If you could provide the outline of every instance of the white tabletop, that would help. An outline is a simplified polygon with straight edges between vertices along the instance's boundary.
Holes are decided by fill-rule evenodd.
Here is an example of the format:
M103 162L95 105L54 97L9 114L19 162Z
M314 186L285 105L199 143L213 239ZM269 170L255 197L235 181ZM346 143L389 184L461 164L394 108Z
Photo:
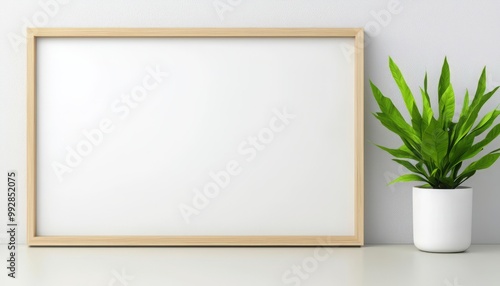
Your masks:
M58 286L99 285L133 286L138 285L250 285L254 286L259 285L386 285L408 286L412 285L425 286L439 285L444 286L500 285L500 245L473 245L467 252L458 254L437 254L421 252L411 245L378 246L334 248L313 247L309 248L236 248L232 247L222 248L192 247L188 248L170 247L155 248L123 247L116 248L92 247L38 247L19 246L16 279L7 277L7 270L3 266L0 278L0 285ZM2 245L1 260L5 261L7 257L6 245Z

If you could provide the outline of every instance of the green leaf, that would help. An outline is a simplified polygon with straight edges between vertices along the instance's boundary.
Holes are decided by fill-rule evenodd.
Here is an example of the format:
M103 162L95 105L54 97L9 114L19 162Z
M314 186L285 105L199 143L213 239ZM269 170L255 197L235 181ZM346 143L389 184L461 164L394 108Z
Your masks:
M431 105L429 96L426 92L425 90L420 89L421 91L423 106L423 113L422 118L424 129L430 124L431 119L433 119L433 111Z
M454 166L453 169L453 178L456 178L458 174L458 172L460 169L462 165L462 162L460 162Z
M477 161L471 163L463 172L463 174L464 174L475 171L488 168L494 164L496 160L500 157L500 153L489 153Z
M383 125L387 128L395 133L401 137L409 141L416 146L420 144L420 138L415 134L413 129L405 120L399 111L395 106L391 100L383 95L381 91L370 81L371 88L374 96L378 104L381 111L380 113L376 113L375 117L380 120Z
M427 95L428 95L427 88L428 85L427 84L428 82L427 80L428 76L427 78L427 73L426 71L424 78L424 90Z
M439 82L438 89L438 101L441 101L442 96L448 88L450 84L450 72L449 67L446 56L443 64Z
M420 151L421 147L421 142L420 145L412 146L412 144L407 140L402 138L403 144L405 144L401 147L402 151L404 146L404 150L407 150L413 154L418 157L419 160L423 159L422 158Z
M406 174L401 176L389 183L389 185L399 182L404 182L419 181L426 182L428 181L424 178L418 175L414 174Z
M423 166L424 164L424 163L420 161L421 162L416 162L418 163L414 166L420 171L420 174L425 175L427 178L426 172Z
M401 158L408 159L418 160L418 157L417 157L410 151L406 148L404 149L401 148L397 149L393 149L385 147L380 145L375 145L378 147L387 152L393 156L397 158Z
M476 137L481 134L485 131L493 124L495 120L500 114L500 110L496 109L486 114L476 126L470 133L471 136L472 134L475 138Z
M416 173L418 174L422 172L419 170L412 164L409 161L397 159L393 159L393 161L394 161L405 167L405 168L414 173Z
M469 93L467 89L465 95L461 112L461 117L467 115L469 111Z
M475 156L481 151L483 150L483 148L495 139L500 135L500 124L497 124L496 126L491 129L484 139L475 144L471 146L467 150L460 158L460 160L466 160L471 158ZM472 137L474 136L470 135L468 135Z
M437 168L435 169L431 172L431 176L434 177L439 177L440 173L440 170Z
M410 115L412 119L412 125L417 134L421 134L421 130L422 118L420 114L413 95L404 78L398 66L394 62L391 57L389 59L389 66L393 77L400 90L406 106Z
M399 120L395 118L388 116L384 113L376 113L375 116L384 126L396 134L400 136L403 141L409 141L414 146L419 146L421 139L413 133L413 129L403 120Z
M471 108L472 108L476 107L479 103L486 90L486 67L484 67L481 74L480 78L478 82L475 95L473 100L471 104Z
M472 127L478 116L479 112L484 104L491 98L498 89L500 87L497 87L491 91L483 96L481 98L478 102L477 104L472 103L470 108L469 115L465 120L464 124L460 124L458 132L457 141L461 140L472 128ZM473 99L476 100L476 98Z
M465 95L461 112L456 126L452 133L453 143L454 144L458 141L457 138L462 126L470 115L469 112L470 112L469 103L469 92L467 89Z
M476 173L476 171L471 171L473 172L464 173L457 178L454 183L454 189L462 184Z
M451 84L449 84L447 88L444 92L440 98L439 103L440 116L438 120L444 128L447 128L451 122L452 121L455 110L455 98L453 89Z
M435 120L432 120L430 125L427 127L423 133L422 140L422 155L425 157L430 159L435 165L439 166L442 162L443 158L447 155L448 147L448 134L439 126Z
M453 184L454 184L454 180L451 178L446 177L442 177L441 176L440 181L435 188L448 189L452 188Z
M449 161L451 162L451 166L449 167L453 167L456 165L461 161L463 161L464 156L471 148L474 142L474 137L472 136L466 136L456 144L452 146L452 148L449 155Z

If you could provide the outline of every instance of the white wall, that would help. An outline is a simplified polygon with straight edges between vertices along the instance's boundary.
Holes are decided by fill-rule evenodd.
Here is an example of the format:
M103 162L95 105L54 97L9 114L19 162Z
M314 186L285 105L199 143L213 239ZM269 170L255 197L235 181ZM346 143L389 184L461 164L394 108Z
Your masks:
M20 204L18 214L23 231L19 235L21 242L25 241L25 195L26 161L25 144L26 64L25 45L10 42L20 36L28 21L38 26L59 27L356 27L365 26L367 30L367 44L365 48L365 62L366 90L365 98L366 114L365 214L366 243L412 243L411 202L411 183L387 187L387 181L393 178L401 171L389 157L369 142L374 142L396 147L400 143L373 119L370 113L378 111L367 85L369 79L373 80L382 90L393 97L399 106L403 106L387 67L387 57L392 56L400 66L416 94L422 82L424 71L428 70L431 87L435 87L442 60L447 54L452 70L452 80L456 91L461 97L467 87L473 90L483 65L487 65L490 77L489 86L500 85L500 41L497 36L500 25L498 14L500 3L492 1L402 1L398 3L387 0L357 1L255 0L223 0L219 1L181 0L174 1L156 0L132 1L60 0L57 9L52 4L49 17L37 1L3 1L0 13L0 100L0 175L4 183L7 170L17 170L20 176L19 188ZM495 177L500 173L500 163L492 168L479 174L467 183L475 188L473 243L500 243L500 207L500 188ZM0 238L5 238L5 192L2 191L0 211L1 219ZM214 4L230 3L223 12L214 8ZM492 108L500 103L499 93L487 107Z

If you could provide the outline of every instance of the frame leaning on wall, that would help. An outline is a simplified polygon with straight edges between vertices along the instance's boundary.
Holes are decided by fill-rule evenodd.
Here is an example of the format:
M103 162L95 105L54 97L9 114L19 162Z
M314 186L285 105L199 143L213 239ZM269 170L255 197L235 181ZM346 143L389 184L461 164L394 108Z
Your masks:
M363 29L353 28L224 28L220 29L216 28L30 28L27 34L27 167L28 219L27 224L28 245L33 246L217 246L308 246L320 245L331 246L342 245L359 246L363 244L363 140ZM353 224L354 235L276 235L272 234L238 235L121 235L40 235L37 231L37 194L37 152L44 152L37 149L37 107L37 79L37 40L41 38L195 38L243 38L247 39L256 38L346 38L354 40L354 48L350 53L354 60L353 88L354 92L353 118L345 124L351 124L354 135L353 170L345 170L354 173L354 184L348 192L352 192L354 205ZM338 119L346 122L346 117Z

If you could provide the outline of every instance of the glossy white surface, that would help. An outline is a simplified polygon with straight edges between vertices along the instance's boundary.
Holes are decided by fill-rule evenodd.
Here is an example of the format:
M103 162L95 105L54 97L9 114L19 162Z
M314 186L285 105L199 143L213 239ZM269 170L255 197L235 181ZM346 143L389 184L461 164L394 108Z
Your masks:
M17 279L7 278L5 268L0 276L0 286L43 286L150 285L250 285L306 285L325 286L336 285L349 286L353 285L414 286L449 286L500 285L498 266L500 258L500 246L473 245L467 252L459 254L437 254L421 252L411 245L399 246L373 246L346 248L170 248L73 248L66 247L56 248L29 248L22 246L19 252L19 270ZM293 272L299 266L301 271L303 279ZM2 250L2 261L7 254Z
M432 252L458 252L466 250L471 244L472 226L473 189L464 187L453 189L429 189L413 187L413 217L414 243L420 250Z

